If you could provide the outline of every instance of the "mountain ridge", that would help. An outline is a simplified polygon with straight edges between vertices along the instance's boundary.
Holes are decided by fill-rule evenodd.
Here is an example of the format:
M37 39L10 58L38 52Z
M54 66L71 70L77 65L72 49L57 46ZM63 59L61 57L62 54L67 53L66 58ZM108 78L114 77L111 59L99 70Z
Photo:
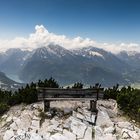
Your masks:
M70 84L78 81L83 82L87 84L92 84L96 82L101 83L106 86L111 86L114 84L118 83L126 85L132 82L136 82L138 81L137 77L133 78L134 72L136 70L138 71L134 66L129 64L129 61L125 61L122 56L118 54L116 55L102 49L97 48L92 46L81 48L70 50L68 50L58 45L50 44L50 45L38 48L32 51L25 51L18 49L8 50L5 55L7 59L0 53L0 57L3 57L3 61L0 60L0 70L6 73L10 72L14 72L25 82L30 82L51 77L53 77L57 80L62 84L67 85L65 84Z

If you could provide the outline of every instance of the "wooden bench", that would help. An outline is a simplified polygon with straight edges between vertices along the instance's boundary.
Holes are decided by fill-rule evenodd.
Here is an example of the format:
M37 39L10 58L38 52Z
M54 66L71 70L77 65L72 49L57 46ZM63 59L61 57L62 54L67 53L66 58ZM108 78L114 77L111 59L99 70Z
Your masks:
M99 99L103 98L103 90L105 89L101 88L96 88L80 89L71 89L55 88L49 88L39 87L38 90L38 101L44 101L44 110L45 112L49 110L50 106L50 101L56 101L61 100L61 101L65 100L74 101L90 101L90 109L92 112L96 111L96 101Z

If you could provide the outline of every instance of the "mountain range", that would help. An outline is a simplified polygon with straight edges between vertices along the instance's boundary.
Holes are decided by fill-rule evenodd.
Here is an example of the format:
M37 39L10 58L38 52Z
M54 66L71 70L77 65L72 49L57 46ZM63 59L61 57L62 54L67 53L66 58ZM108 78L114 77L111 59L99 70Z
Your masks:
M49 44L50 45L36 49L31 51L18 49L9 49L4 53L0 53L0 71L4 72L7 75L15 75L19 77L23 82L29 82L52 77L59 81L60 84L65 85L71 84L75 82L80 82L92 85L96 83L100 83L104 86L111 86L117 83L121 85L127 85L135 82L139 82L140 76L140 61L140 53L136 52L129 52L123 51L118 54L114 54L110 52L91 46L83 48L68 50L58 45Z

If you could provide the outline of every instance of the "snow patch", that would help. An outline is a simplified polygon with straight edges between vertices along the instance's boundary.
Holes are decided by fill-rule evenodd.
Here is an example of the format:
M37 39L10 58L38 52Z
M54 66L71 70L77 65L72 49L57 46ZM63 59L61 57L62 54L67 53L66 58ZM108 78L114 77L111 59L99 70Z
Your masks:
M93 51L89 51L89 53L90 55L95 56L102 57L104 60L104 56L101 54L97 52Z

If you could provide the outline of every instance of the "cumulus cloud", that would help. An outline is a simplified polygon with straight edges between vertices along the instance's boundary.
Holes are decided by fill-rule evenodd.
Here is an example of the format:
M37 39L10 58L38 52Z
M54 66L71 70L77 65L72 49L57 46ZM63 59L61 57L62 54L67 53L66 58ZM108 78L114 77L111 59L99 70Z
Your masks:
M12 40L0 40L0 51L4 51L10 48L18 48L31 50L35 49L39 47L46 46L47 48L47 45L51 44L51 43L60 45L68 49L71 49L84 47L93 46L104 49L111 52L116 53L117 53L123 50L130 51L139 51L140 53L140 45L138 44L133 43L127 44L126 43L116 44L100 43L95 41L88 38L83 38L79 36L75 38L69 38L64 35L58 35L54 33L50 33L43 25L36 25L35 28L35 32L30 34L28 38L20 37L18 37Z

